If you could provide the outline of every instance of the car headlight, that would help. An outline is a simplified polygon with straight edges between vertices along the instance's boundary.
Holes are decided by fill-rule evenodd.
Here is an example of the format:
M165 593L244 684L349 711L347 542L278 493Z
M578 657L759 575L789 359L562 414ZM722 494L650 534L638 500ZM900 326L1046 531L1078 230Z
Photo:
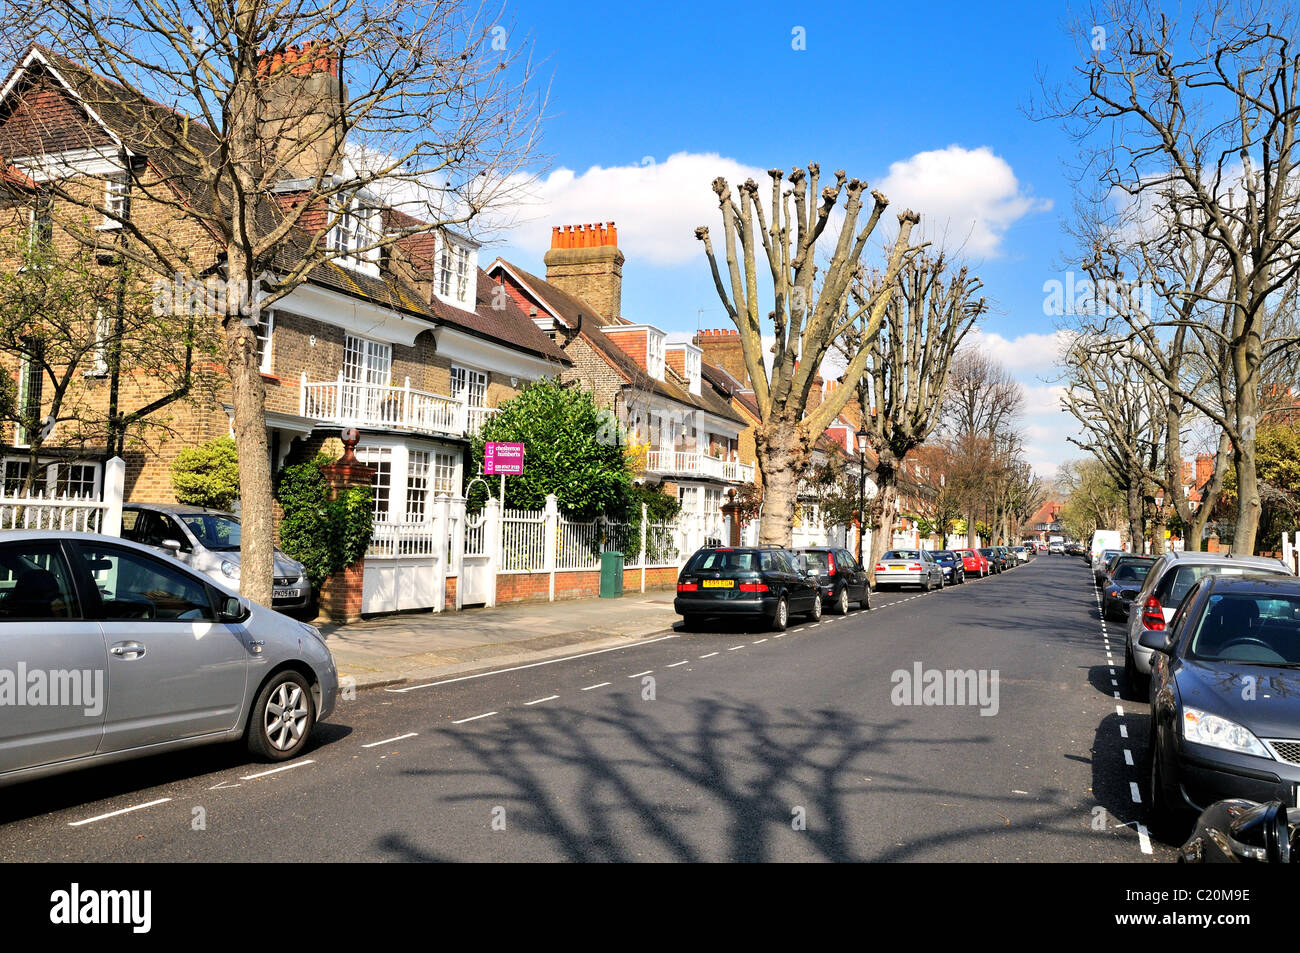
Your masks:
M234 579L238 579L240 574L240 569L239 565L229 560L223 560L220 567L222 573L229 578Z
M1184 738L1189 741L1226 750L1268 758L1272 757L1264 746L1247 728L1227 719L1190 707L1184 707L1182 719Z

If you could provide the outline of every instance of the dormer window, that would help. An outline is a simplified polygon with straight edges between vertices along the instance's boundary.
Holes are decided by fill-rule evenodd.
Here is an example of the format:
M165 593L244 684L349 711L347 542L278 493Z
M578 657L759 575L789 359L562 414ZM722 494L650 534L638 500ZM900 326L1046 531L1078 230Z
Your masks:
M379 214L377 209L363 207L355 199L350 201L338 213L334 224L327 237L327 246L337 264L373 275L378 275L379 250L376 244L380 238L377 228Z
M435 290L438 297L446 303L465 310L473 310L475 286L474 276L477 266L477 254L474 247L442 232L438 239L438 250L435 261Z
M647 348L646 365L647 373L656 380L663 380L665 372L665 337L664 333L652 328L647 332Z
M126 213L128 186L127 178L123 175L112 175L105 180L105 208L107 213L102 226L108 228L118 228Z

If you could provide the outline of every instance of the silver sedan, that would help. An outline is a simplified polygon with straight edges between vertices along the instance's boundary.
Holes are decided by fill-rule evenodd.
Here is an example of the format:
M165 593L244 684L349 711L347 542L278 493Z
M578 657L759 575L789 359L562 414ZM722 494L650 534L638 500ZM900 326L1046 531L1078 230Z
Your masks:
M945 586L943 568L928 551L909 549L888 550L875 565L875 588L890 586L918 586L925 591Z
M317 630L249 600L145 546L100 534L12 531L0 535L0 784L207 743L243 740L254 755L268 761L288 760L304 751L313 725L333 713L339 681L333 658Z

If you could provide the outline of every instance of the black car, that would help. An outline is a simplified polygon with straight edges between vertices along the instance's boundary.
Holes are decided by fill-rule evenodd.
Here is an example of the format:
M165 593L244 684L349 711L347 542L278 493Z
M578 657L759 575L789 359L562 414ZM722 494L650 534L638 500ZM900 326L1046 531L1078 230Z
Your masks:
M932 552L933 558L942 566L946 583L957 584L964 582L965 571L962 559L953 551L942 550Z
M823 603L816 577L810 578L797 555L779 547L715 548L706 546L693 554L679 575L674 607L688 629L697 626L704 618L712 616L747 617L761 620L777 631L785 630L792 614L807 614L813 621L820 620Z
M1153 826L1171 824L1221 799L1239 798L1295 804L1300 787L1300 579L1275 575L1207 575L1188 592L1166 630L1144 630L1140 643L1154 651L1151 690L1151 818Z
M856 604L865 609L870 609L870 580L865 570L847 550L835 547L800 547L793 552L804 557L810 579L815 571L817 583L821 588L823 604L839 615L846 614L851 604Z
M1127 621L1129 610L1157 557L1132 554L1120 554L1112 563L1102 587L1102 616L1109 620L1122 622Z
M988 560L991 574L997 574L1002 572L1007 568L1005 560L996 547L979 548L979 552Z

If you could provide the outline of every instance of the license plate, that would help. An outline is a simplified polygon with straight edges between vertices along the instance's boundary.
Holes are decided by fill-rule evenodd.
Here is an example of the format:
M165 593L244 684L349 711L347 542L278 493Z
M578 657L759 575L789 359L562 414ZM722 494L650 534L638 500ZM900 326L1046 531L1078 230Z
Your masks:
M704 588L734 588L734 580L726 579L720 580L704 580L702 584Z
M288 598L297 598L301 593L298 589L284 588L277 588L273 590L273 599Z
M887 567L891 570L905 570L905 565L891 564Z

